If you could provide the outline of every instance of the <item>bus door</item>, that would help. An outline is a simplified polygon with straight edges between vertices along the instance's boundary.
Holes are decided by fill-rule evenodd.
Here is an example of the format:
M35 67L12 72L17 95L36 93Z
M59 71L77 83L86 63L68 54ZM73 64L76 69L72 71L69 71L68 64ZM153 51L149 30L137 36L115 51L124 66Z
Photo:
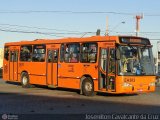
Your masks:
M102 89L106 89L108 91L115 91L115 64L116 66L115 61L115 49L113 48L107 47L104 47L100 48L99 66L99 79L98 83L99 82L98 86L100 90Z
M116 82L115 79L116 81L115 77L116 71L115 73L116 69L116 63L115 52L115 48L109 48L108 64L108 70L107 85L107 90L110 91L115 91Z
M57 80L58 76L58 49L48 49L47 52L47 85L51 85L56 86L58 85L58 80L57 82L58 78Z
M15 81L19 80L18 79L18 50L10 50L10 54L9 65L9 79Z

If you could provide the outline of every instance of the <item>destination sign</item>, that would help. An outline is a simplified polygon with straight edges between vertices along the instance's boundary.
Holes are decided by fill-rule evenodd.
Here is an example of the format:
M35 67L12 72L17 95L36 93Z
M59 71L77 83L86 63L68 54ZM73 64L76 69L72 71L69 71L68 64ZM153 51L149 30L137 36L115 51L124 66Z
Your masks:
M149 39L144 38L130 37L120 37L120 43L131 44L139 44L150 45L150 43Z

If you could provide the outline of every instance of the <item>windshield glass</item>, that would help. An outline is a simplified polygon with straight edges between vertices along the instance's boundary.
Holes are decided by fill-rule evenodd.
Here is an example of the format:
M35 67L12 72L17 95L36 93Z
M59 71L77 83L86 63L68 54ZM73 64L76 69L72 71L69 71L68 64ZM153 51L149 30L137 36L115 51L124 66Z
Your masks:
M118 62L119 69L118 70L119 75L153 75L155 74L154 69L155 71L154 66L154 64L152 51L151 47L141 46L133 46L129 45L131 46L119 46L118 48L120 51L120 60Z

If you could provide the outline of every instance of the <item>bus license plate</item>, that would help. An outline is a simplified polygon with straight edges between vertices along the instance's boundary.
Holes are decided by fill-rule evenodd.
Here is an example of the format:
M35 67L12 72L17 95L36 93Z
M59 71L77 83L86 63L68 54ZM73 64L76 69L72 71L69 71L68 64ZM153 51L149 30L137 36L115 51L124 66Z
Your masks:
M136 90L139 92L140 92L144 91L141 89Z

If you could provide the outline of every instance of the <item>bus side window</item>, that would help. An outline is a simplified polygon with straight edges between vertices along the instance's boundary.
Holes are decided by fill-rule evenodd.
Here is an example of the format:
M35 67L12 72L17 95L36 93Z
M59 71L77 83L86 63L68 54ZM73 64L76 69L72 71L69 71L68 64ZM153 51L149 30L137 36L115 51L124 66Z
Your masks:
M58 62L58 50L54 50L53 53L53 62L56 63Z
M17 62L18 60L18 51L11 51L10 54L10 62Z
M96 60L97 56L97 43L83 43L82 45L81 52L82 50L81 55L81 62L86 63L95 63L97 59Z
M110 50L109 63L109 73L115 73L115 65L116 67L115 62L115 49L113 48L111 49Z
M14 52L12 50L10 53L10 62L13 62L14 60Z
M34 45L33 50L32 61L35 62L44 62L45 61L46 47L45 45Z
M80 45L76 43L75 44L73 43L69 44L66 44L65 51L65 62L74 63L80 62L79 61L79 55L80 49Z
M64 48L64 44L61 44L60 55L60 62L63 62L64 60L64 55L65 49Z
M67 62L69 62L69 47L68 43L65 47L65 48L64 61Z
M9 49L10 48L6 47L4 49L4 59L8 61L9 59Z
M53 60L53 53L50 49L48 52L48 58L47 58L49 63L51 63Z
M106 72L107 68L107 63L108 59L107 58L108 54L108 50L107 49L103 49L102 47L101 52L101 58L100 56L101 63L101 67L104 72Z
M32 53L32 46L30 45L24 45L26 46L21 46L20 55L20 61L24 61L29 62L31 61Z

